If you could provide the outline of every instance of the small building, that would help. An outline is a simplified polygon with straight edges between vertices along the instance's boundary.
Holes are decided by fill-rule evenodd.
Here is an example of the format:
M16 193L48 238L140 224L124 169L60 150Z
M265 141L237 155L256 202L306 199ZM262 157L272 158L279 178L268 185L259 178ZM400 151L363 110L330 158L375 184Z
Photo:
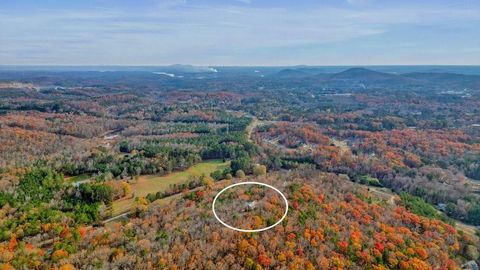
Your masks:
M246 203L246 207L245 211L247 212L252 211L255 209L256 201L251 201L253 202L248 202Z

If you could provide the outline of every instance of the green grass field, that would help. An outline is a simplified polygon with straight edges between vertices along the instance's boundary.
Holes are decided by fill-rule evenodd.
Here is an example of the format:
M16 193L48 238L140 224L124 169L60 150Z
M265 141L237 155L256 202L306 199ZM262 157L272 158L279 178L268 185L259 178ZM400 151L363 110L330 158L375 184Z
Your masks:
M72 183L81 181L86 180L90 178L91 178L91 176L87 174L80 174L82 175L78 175L70 177L66 177L65 180L68 181L72 182Z
M223 162L220 160L210 160L195 165L184 171L172 173L168 175L162 176L149 175L141 176L139 178L135 183L131 184L132 188L132 191L136 197L144 197L150 193L155 193L159 191L164 191L168 189L170 185L184 183L188 182L192 177L198 177L204 174L208 176L214 171L223 169L229 166L229 161ZM112 205L112 217L128 211L134 206L134 198L115 200Z

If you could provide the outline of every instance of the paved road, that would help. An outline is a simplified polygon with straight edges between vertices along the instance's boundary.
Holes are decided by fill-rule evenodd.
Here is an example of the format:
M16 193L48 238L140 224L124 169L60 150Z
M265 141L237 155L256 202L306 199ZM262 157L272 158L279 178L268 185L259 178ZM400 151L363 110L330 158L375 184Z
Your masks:
M107 219L102 221L102 224L105 224L116 220L119 219L123 218L127 218L128 216L131 212L132 211L128 211L126 212L118 215Z

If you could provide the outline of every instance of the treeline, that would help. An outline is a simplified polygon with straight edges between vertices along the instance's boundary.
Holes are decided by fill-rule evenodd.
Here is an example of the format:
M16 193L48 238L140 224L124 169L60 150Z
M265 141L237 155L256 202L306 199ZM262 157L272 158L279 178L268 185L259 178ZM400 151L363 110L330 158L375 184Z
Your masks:
M331 172L346 174L354 181L370 185L387 187L398 193L406 192L422 198L427 202L441 209L450 217L476 225L480 224L480 209L477 196L474 192L473 183L464 176L476 177L478 167L477 160L480 153L480 147L474 136L458 130L391 130L380 132L371 132L351 130L343 130L339 131L314 127L309 124L302 125L297 123L287 124L281 123L265 129L259 129L255 135L256 141L262 145L268 155L262 162L272 169L289 169L293 166L309 166Z
M81 225L92 224L100 219L100 207L110 203L114 195L112 187L102 183L85 183L77 187L64 180L63 175L46 166L39 164L28 171L20 180L19 185L10 192L4 191L0 192L0 208L6 213L0 225L0 241L6 241L13 236L18 239L35 236L41 234L45 237L49 238L57 236L65 227L76 228Z
M211 217L211 199L224 186L218 185L186 193L165 207L153 206L145 211L143 215L115 228L108 228L94 231L87 235L80 246L87 251L80 254L74 254L63 262L79 266L93 266L98 260L100 268L141 268L155 265L185 269L227 268L232 269L273 269L277 268L296 269L329 269L333 268L386 269L435 269L443 266L456 269L466 260L478 259L477 243L458 232L450 225L438 220L425 218L412 213L403 207L387 204L338 176L313 170L303 170L287 173L270 174L257 180L275 185L288 197L291 204L287 219L276 227L259 234L240 234L225 228ZM281 213L283 208L272 207L276 200L270 200L266 205L271 209L256 216L254 221L264 227L272 222L268 215L277 211ZM246 227L246 220L239 218L239 227ZM242 199L247 198L253 194L242 194ZM96 241L103 235L102 241ZM148 256L153 253L160 256ZM196 256L188 256L195 252Z
M65 159L54 162L58 170L67 175L78 175L82 174L101 175L101 179L122 178L129 178L144 174L154 174L163 175L178 170L183 170L203 160L218 159L235 159L243 157L250 158L259 152L257 146L246 139L245 128L252 119L239 117L233 117L227 114L217 113L221 116L213 118L223 124L212 124L204 122L192 124L191 131L195 131L196 136L182 136L178 134L179 130L186 130L186 123L177 123L159 124L165 133L173 136L159 137L152 136L146 137L129 137L117 144L113 150L103 147L93 148L88 156L72 159Z

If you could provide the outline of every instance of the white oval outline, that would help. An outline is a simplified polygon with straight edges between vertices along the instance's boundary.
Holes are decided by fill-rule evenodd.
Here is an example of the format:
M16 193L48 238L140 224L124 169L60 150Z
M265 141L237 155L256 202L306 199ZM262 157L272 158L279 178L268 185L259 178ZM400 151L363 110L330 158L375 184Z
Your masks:
M251 181L249 182L241 182L230 185L221 190L214 198L213 202L212 203L212 210L216 219L222 224L228 228L229 228L236 231L245 232L259 232L264 231L270 229L274 227L283 221L287 215L288 211L288 202L284 194L276 188L270 185L264 183ZM274 190L281 195L285 202L285 212L280 220L279 220L274 224L270 226L264 228L251 230L241 229L232 226L227 224L220 219L217 215L215 211L215 203L218 197L225 191L236 186L245 185L250 185L254 185L254 184L268 187Z

